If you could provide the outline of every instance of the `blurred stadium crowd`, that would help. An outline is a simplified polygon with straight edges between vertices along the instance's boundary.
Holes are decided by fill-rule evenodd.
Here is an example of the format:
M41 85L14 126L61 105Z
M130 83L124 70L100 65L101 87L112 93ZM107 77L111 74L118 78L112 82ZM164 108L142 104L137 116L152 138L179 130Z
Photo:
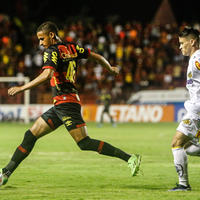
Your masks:
M144 25L136 21L125 22L124 24L108 22L104 24L99 23L95 24L89 22L87 23L80 21L75 21L68 24L58 23L60 38L64 41L76 43L81 46L90 48L94 52L96 52L104 56L113 66L117 66L120 70L119 76L113 77L99 65L90 61L84 60L80 60L77 76L77 81L76 85L82 98L82 103L90 103L95 102L95 98L100 92L103 87L109 90L113 98L113 103L125 103L131 93L141 90L166 89L172 89L176 87L184 87L186 74L187 58L183 57L179 49L178 32L186 23L184 22L180 25L170 25L162 26L155 24L148 24ZM28 76L32 79L36 77L41 71L43 60L43 48L38 45L38 41L36 35L37 24L32 23L26 28L18 18L10 19L8 15L0 14L0 76L15 76L19 77ZM31 91L31 103L51 103L52 101L49 84L39 86L37 89ZM17 84L22 84L21 82L8 84L1 82L0 85L1 90L0 103L5 103L9 101L15 103L21 103L24 99L20 96L13 98L7 98L7 88ZM200 27L196 23L195 27Z

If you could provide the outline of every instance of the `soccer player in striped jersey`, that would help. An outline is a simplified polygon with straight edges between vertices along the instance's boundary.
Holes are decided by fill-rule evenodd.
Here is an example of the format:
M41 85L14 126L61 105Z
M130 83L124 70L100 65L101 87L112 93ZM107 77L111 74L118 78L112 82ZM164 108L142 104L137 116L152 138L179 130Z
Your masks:
M86 124L81 115L81 102L78 95L78 92L75 86L76 74L78 68L77 63L78 59L88 59L98 63L105 68L114 76L118 75L119 71L118 67L111 66L103 56L90 51L90 49L84 48L76 44L62 42L58 35L58 28L53 22L45 22L38 27L37 32L37 36L39 41L39 45L45 47L44 56L43 72L33 80L25 85L13 87L8 90L8 95L13 96L19 93L37 86L48 81L50 81L53 96L54 106L40 116L31 128L25 133L23 141L16 149L9 163L4 168L0 169L0 186L5 185L11 175L18 166L29 154L32 150L37 140L55 130L60 126L64 124L66 128L81 150L86 150L95 151L101 154L109 156L117 157L125 161L131 169L132 176L135 176L139 169L141 159L141 155L132 155L125 152L120 149L115 147L108 143L103 141L90 138L88 134Z

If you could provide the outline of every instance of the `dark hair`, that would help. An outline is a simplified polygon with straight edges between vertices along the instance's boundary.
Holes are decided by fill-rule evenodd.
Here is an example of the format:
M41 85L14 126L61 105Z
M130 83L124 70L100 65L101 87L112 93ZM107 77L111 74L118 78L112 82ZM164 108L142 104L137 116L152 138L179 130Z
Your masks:
M191 39L197 39L198 44L199 43L199 39L200 33L197 29L187 26L185 26L185 28L179 33L179 37L187 37Z
M50 21L46 22L45 22L38 27L37 32L43 31L47 32L47 35L49 32L53 32L57 37L58 35L58 27L52 22L48 22Z

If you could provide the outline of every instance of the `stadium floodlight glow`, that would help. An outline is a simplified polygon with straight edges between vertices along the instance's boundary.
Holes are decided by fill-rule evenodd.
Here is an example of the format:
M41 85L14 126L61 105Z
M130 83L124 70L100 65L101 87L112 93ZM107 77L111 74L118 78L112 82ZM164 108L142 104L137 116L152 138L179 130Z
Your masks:
M25 123L29 123L30 122L29 115L28 111L30 103L30 90L26 90L25 92L24 90L24 101L25 113L25 117L24 121ZM24 82L26 85L29 81L30 83L30 78L28 77L0 77L0 82Z

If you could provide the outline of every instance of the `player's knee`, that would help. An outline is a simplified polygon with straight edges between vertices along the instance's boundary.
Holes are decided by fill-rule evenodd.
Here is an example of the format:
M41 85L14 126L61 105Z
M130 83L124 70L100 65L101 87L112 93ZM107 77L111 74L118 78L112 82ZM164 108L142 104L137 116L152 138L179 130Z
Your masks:
M190 156L199 156L197 152L190 152L186 150L186 154Z
M90 145L90 142L91 140L89 136L88 136L84 138L77 143L77 144L81 150L88 150Z
M33 133L29 130L25 133L24 138L20 146L24 148L25 149L30 152L34 146L36 141L37 141L37 138L32 134Z
M173 138L171 145L172 148L182 147L187 143L188 139L189 138L182 133L183 132L177 131L174 137Z
M171 144L171 148L177 147L176 146L176 145L175 141L172 141Z
M194 156L200 156L200 146L196 145L198 146L194 145L191 145L185 148L185 150L187 155Z
M23 142L26 143L31 143L29 142L33 143L31 142L36 142L37 138L34 136L30 130L27 130L29 131L25 131L27 132L25 133Z
M175 148L178 147L183 146L178 140L173 140L171 144L171 148Z

